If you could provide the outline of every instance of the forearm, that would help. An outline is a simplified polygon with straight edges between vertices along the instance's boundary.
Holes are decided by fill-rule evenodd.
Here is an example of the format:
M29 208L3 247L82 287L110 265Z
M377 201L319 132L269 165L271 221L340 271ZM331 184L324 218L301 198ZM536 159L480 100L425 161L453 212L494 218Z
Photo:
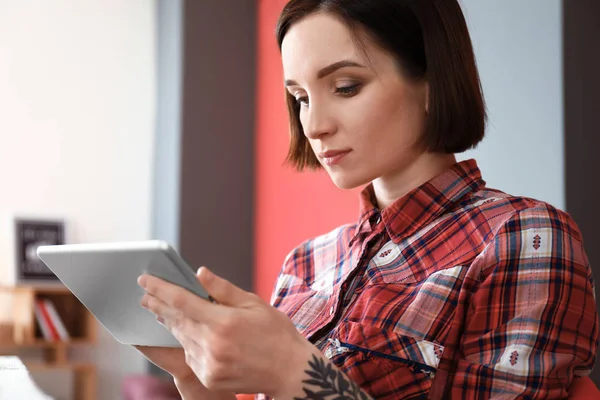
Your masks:
M352 400L368 400L373 398L361 389L355 382L351 380L328 359L314 347L311 352L304 357L304 361L300 364L302 368L298 368L296 372L291 375L285 386L274 396L276 400L286 400L290 399L303 400L312 399L325 400L341 398Z
M195 379L189 379L185 381L179 381L174 379L175 384L181 396L182 400L235 400L236 396L231 392L216 392L208 390L198 379L194 378Z

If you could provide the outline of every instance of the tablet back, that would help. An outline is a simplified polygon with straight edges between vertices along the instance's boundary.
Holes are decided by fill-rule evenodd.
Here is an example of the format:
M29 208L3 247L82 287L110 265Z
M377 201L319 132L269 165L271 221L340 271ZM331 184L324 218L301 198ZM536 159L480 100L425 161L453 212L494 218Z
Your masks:
M144 273L150 273L187 289L203 297L207 297L205 292L195 277L194 273L165 241L130 242L45 246L38 247L38 256L79 300L120 343L131 345L179 347L179 343L165 327L158 322L153 314L141 306L140 301L145 291L137 285L137 278Z

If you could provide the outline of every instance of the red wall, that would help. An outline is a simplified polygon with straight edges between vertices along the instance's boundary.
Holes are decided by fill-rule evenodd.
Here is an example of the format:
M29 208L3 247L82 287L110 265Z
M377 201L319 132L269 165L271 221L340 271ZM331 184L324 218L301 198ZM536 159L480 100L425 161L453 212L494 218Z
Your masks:
M285 256L296 246L306 239L329 231L343 223L356 221L358 214L358 190L343 191L335 187L325 172L314 173L310 172L299 173L282 164L287 153L288 139L288 122L283 90L283 76L280 57L274 34L278 16L286 0L258 0L258 32L257 49L258 53L256 150L255 193L255 259L254 290L264 299L268 300Z

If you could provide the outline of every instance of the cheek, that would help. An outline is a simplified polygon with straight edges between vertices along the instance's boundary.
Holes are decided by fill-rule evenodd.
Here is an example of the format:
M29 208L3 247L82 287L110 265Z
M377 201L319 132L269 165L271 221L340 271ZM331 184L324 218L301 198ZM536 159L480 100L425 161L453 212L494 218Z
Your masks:
M381 145L386 143L391 147L407 149L412 147L419 139L424 132L425 120L426 117L424 105L419 102L414 93L396 89L395 93L380 97L377 102L372 102L371 107L369 124L373 127L371 130L373 136L378 138Z
M351 118L355 119L356 132L360 137L361 141L367 146L380 148L386 150L410 147L416 140L420 134L422 124L415 109L416 104L402 95L389 95L389 93L381 93L377 96L371 96L361 107L361 112L355 112Z

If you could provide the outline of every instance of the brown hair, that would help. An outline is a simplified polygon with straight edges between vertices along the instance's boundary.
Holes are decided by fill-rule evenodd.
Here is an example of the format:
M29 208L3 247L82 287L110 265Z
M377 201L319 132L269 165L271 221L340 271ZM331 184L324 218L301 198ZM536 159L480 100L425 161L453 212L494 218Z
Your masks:
M284 8L277 23L276 35L280 50L286 33L294 23L311 14L318 12L328 13L340 19L350 30L354 39L362 43L357 31L362 28L368 37L395 57L404 75L413 80L427 79L429 87L429 105L426 120L426 130L420 143L429 152L458 153L474 147L483 139L486 119L485 105L471 41L465 19L457 0L291 0ZM305 168L318 169L320 165L305 136L299 118L299 106L293 96L286 91L287 106L290 118L290 146L286 161L300 171Z

